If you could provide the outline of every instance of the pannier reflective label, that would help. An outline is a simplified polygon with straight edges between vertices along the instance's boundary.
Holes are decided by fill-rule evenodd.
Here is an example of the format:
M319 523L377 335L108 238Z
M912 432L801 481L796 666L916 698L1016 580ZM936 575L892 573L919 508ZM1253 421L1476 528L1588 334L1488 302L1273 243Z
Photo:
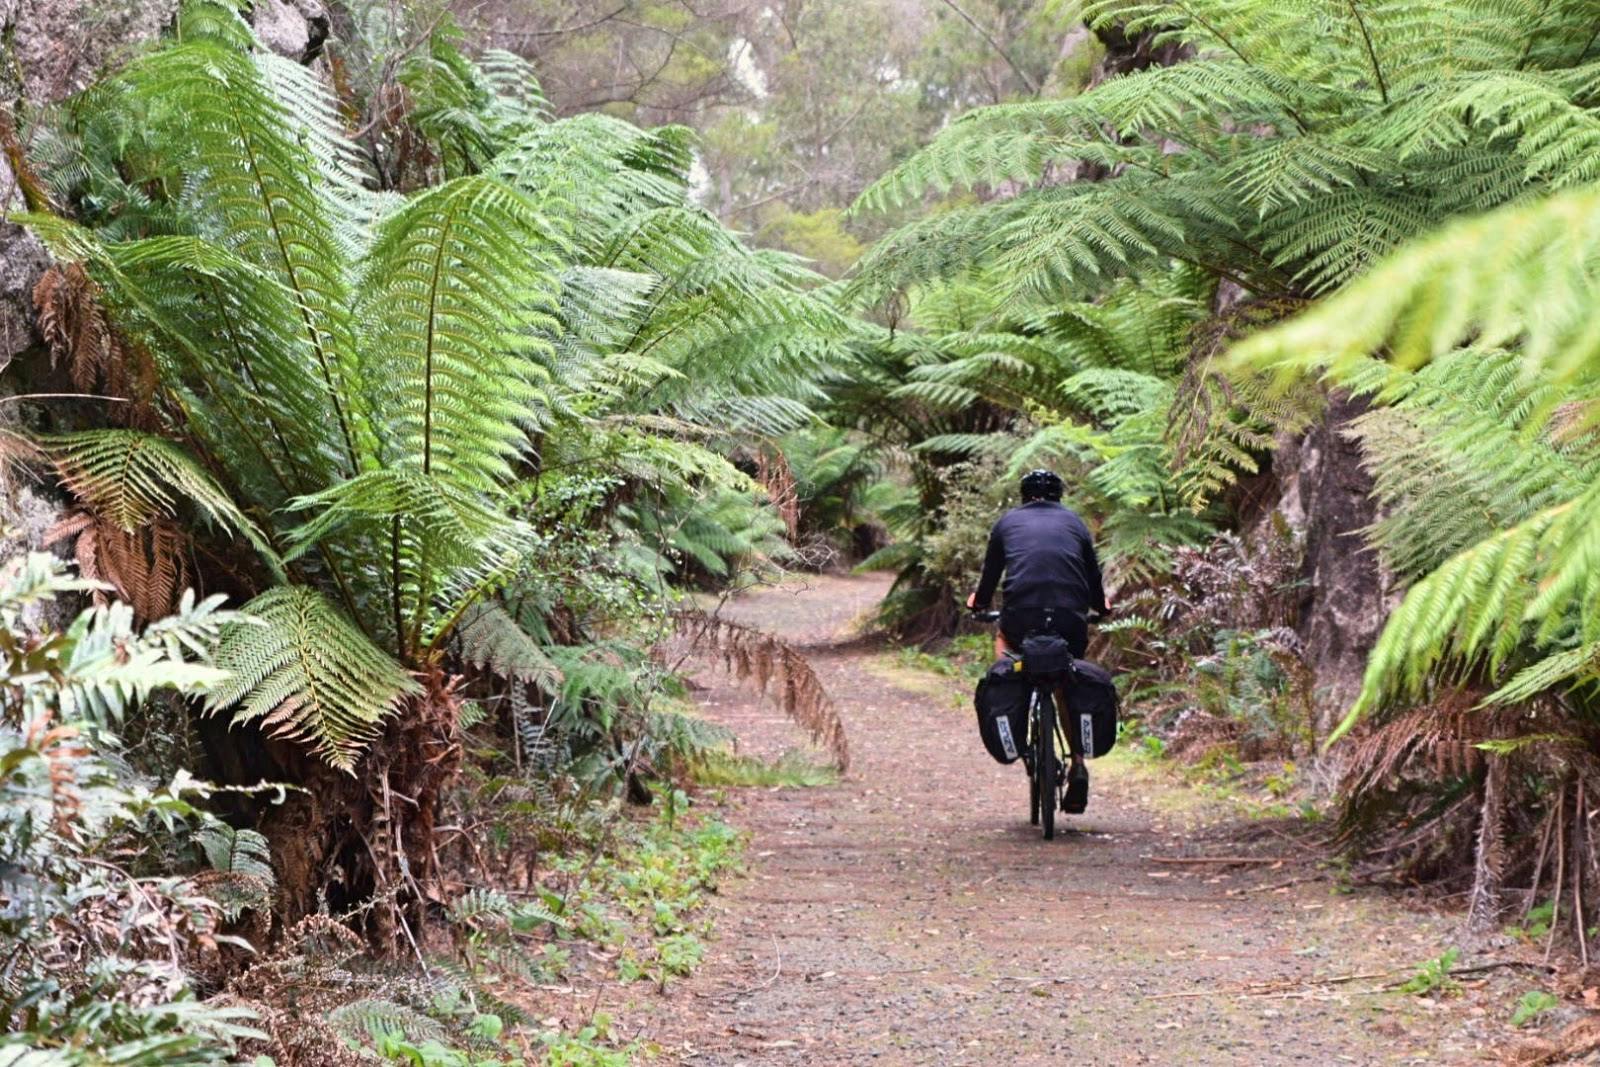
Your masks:
M1086 755L1093 756L1098 755L1095 748L1094 738L1093 719L1091 714L1080 714L1080 731L1083 750Z
M998 735L1007 759L1012 760L1019 758L1009 721L1005 716L999 716L994 720Z

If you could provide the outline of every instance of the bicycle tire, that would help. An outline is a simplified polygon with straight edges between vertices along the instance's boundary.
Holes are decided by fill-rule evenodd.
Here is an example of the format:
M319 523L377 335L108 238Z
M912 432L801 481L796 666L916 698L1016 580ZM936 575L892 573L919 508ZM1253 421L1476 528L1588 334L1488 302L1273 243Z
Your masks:
M1040 825L1041 799L1040 779L1030 753L1030 758L1027 763L1030 797L1030 825ZM1029 719L1030 723L1034 721L1034 710L1038 695L1036 690L1030 695L1029 712Z
M1040 818L1044 839L1050 840L1054 838L1057 797L1058 759L1055 742L1055 709L1053 701L1047 693L1040 692L1036 695L1034 728L1035 734L1035 752L1034 759Z

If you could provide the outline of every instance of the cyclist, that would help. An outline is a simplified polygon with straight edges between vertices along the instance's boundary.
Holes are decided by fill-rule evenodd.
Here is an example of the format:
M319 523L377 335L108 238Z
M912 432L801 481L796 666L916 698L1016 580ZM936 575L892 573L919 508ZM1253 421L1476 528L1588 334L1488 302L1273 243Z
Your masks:
M986 611L1004 572L1003 598L996 647L997 657L1010 649L1019 649L1025 636L1049 631L1066 639L1075 657L1084 655L1088 641L1087 614L1105 615L1109 611L1092 536L1080 516L1062 504L1063 480L1051 470L1035 469L1021 479L1022 504L1003 515L992 527L979 586L968 598L968 608ZM1081 741L1076 731L1067 730L1071 759L1062 806L1071 815L1086 809L1089 781ZM1058 708L1065 708L1065 692L1057 692Z

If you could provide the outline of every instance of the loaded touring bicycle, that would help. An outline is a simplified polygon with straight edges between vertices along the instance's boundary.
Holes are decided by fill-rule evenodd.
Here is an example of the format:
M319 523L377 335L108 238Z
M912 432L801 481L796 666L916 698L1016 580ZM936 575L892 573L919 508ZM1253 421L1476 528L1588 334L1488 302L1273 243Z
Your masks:
M1063 754L1076 749L1092 760L1113 748L1117 734L1117 695L1109 673L1097 664L1074 657L1066 640L1055 633L1042 632L1027 636L1018 648L997 660L980 681L975 698L981 739L989 752L999 763L1023 762L1029 780L1030 822L1041 827L1046 840L1054 837L1056 812L1061 809L1067 775ZM994 622L1000 618L997 611L973 612L979 621Z

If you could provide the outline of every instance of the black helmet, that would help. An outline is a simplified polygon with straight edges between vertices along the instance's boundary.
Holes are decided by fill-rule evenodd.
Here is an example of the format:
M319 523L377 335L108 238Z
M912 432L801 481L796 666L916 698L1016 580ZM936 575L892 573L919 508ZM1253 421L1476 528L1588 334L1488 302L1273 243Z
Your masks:
M1021 494L1024 501L1029 501L1043 499L1059 501L1063 495L1064 483L1058 474L1046 469L1036 469L1024 475L1021 481Z

